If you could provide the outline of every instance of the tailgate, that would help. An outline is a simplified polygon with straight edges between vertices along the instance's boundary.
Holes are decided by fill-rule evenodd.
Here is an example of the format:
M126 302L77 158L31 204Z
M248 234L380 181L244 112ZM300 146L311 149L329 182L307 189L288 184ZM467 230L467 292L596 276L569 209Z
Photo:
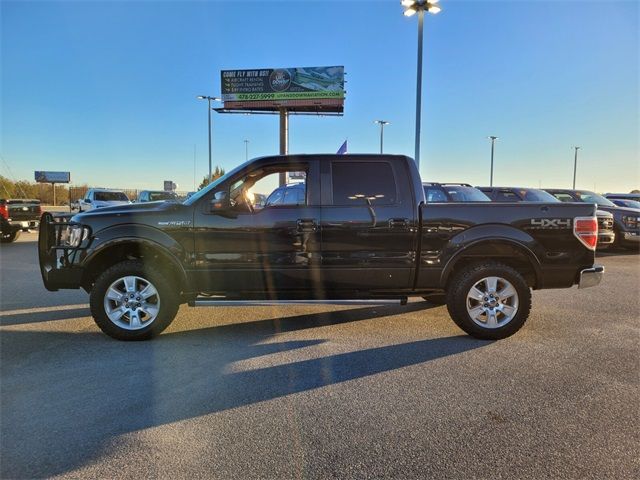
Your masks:
M28 202L10 201L7 206L8 210L9 218L20 221L23 220L39 220L41 212L41 208L39 203Z

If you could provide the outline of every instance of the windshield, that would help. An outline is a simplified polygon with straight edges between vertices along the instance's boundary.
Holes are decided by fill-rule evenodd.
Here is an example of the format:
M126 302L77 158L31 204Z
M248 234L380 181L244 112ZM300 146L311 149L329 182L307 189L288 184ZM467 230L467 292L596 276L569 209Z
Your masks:
M97 201L129 201L126 195L122 192L94 192L94 199Z
M588 203L595 203L600 206L614 207L616 206L614 203L602 196L590 191L577 191L576 194L580 199L582 201Z
M619 206L631 208L640 209L640 203L639 201L624 199L613 199L614 203Z
M192 205L203 197L209 192L215 189L219 185L234 175L248 165L251 161L244 163L233 169L224 175L215 180L211 183L205 187L195 193L188 198L182 203L185 205Z
M454 202L486 202L491 201L488 196L476 188L467 186L463 186L443 185L443 189L449 194Z
M542 190L534 189L529 189L524 192L524 200L532 202L552 202L557 203L561 201L551 194Z

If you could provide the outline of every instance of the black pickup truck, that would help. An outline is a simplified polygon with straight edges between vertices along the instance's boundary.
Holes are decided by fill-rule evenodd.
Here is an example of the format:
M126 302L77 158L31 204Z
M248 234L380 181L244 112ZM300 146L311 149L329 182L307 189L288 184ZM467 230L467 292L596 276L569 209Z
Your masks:
M218 305L266 301L399 300L402 304L411 296L423 297L445 291L448 310L455 323L471 335L485 339L501 339L517 332L529 316L532 289L594 286L600 282L605 268L593 263L598 231L594 205L553 203L499 204L486 202L426 203L420 177L412 158L398 155L295 155L258 158L239 166L183 202L144 203L103 208L67 217L43 214L38 244L41 272L46 288L53 291L63 288L83 288L90 293L90 310L99 327L110 336L125 340L140 340L157 335L171 323L181 303ZM261 208L254 200L277 189L290 178L303 184L304 203L295 196Z

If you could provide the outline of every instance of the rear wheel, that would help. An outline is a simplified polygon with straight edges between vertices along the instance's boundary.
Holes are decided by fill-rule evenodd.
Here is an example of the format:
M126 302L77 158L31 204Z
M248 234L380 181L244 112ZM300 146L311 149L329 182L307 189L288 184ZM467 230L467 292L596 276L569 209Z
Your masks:
M495 340L505 338L517 332L525 323L529 315L531 304L531 291L523 277L514 269L501 263L490 262L467 267L455 274L450 283L451 287L447 295L447 305L449 313L456 324L467 333L477 338Z
M101 274L96 281L90 294L90 304L92 316L102 331L111 337L121 340L146 340L159 334L173 321L179 306L179 292L167 281L162 273L138 260L128 260L114 265Z

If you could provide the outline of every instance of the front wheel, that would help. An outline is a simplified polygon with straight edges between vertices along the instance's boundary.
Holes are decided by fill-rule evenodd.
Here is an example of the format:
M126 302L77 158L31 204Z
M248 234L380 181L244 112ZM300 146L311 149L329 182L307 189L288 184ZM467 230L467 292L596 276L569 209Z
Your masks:
M467 267L457 272L450 282L451 287L447 295L447 305L449 313L456 324L467 333L477 338L492 340L503 339L516 333L525 323L529 315L531 304L531 291L521 274L509 266L494 262L488 262Z
M173 321L179 306L179 292L167 281L162 273L138 260L127 260L110 267L98 277L91 291L90 300L91 313L96 323L105 334L120 340L146 340L159 334Z
M13 242L19 238L21 231L22 230L18 229L10 232L11 233L2 234L0 241L3 243L9 243Z

